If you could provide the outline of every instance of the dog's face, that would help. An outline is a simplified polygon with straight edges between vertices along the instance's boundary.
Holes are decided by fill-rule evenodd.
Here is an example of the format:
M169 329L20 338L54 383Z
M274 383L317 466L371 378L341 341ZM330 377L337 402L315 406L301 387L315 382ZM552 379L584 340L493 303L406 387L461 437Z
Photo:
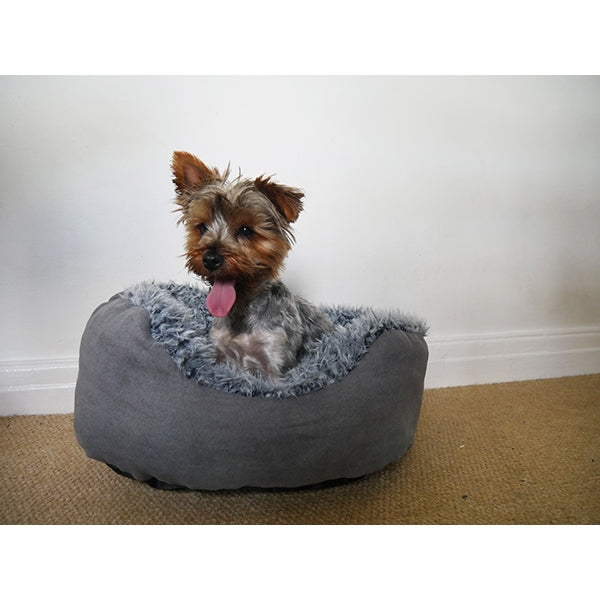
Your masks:
M303 193L299 190L274 183L268 178L260 177L254 180L240 179L228 180L228 171L221 175L215 168L209 168L194 156L185 152L174 152L172 166L177 196L176 201L182 213L181 220L187 229L186 250L188 269L202 277L216 288L227 281L234 300L249 297L264 280L276 278L293 241L290 224L296 220L301 210Z

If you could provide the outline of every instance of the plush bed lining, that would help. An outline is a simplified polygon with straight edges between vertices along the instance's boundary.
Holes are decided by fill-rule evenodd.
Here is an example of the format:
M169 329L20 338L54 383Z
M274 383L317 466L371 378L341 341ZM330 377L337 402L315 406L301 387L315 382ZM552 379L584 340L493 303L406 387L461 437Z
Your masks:
M396 312L377 312L369 308L321 307L336 325L336 331L313 352L303 357L296 366L289 371L281 381L272 381L234 368L227 364L216 363L208 334L213 320L205 306L206 291L193 286L175 283L144 282L131 287L119 295L147 311L150 319L150 331L153 339L162 344L174 362L185 375L201 384L220 390L247 396L260 396L281 398L299 396L324 387L339 380L352 370L368 350L371 345L384 331L392 329L426 335L427 327L423 320Z

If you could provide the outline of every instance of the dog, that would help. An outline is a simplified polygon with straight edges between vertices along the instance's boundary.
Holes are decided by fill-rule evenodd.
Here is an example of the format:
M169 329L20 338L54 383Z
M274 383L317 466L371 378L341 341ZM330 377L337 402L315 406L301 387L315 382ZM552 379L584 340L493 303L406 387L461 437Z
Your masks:
M260 176L253 180L239 177L229 180L229 166L222 175L216 168L210 168L191 153L178 151L173 154L172 165L178 210L182 212L179 222L186 227L186 265L189 271L201 277L211 287L205 303L214 320L209 336L216 349L216 361L226 361L251 373L277 379L282 377L304 355L334 330L334 326L324 312L291 292L277 277L295 240L291 228L302 210L304 193L300 190L274 182L271 177Z

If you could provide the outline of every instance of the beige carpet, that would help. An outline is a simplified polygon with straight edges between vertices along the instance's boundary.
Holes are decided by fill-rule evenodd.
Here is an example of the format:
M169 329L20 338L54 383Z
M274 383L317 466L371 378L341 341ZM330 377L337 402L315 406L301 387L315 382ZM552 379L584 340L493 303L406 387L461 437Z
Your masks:
M87 458L73 436L72 415L0 418L0 523L5 524L467 524L600 524L600 375L582 377L433 390L426 391L414 447L399 461L382 471L351 483L327 488L284 491L172 492L158 490L115 474L107 466Z

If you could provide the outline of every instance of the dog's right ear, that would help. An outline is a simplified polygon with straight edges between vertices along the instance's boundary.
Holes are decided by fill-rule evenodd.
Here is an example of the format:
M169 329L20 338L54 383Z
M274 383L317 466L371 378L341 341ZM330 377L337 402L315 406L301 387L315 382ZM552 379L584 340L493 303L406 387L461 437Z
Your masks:
M187 189L199 188L206 184L219 178L219 173L215 169L211 169L196 157L188 152L178 151L174 151L172 161L172 170L174 177L173 182L175 185L178 196Z

